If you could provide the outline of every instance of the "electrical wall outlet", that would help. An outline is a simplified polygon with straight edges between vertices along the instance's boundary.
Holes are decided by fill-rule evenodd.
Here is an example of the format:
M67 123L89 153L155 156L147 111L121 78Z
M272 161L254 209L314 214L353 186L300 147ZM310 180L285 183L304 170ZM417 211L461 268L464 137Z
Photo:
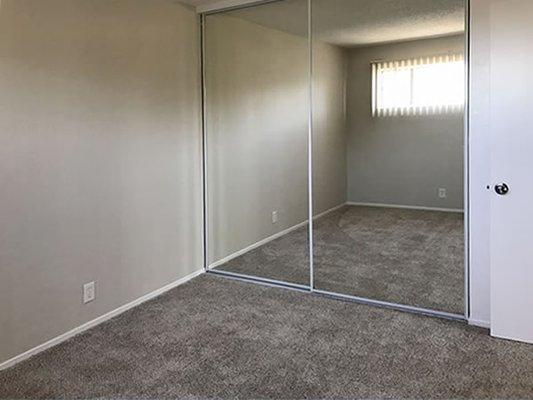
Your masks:
M446 198L447 196L446 189L444 188L439 188L438 190L438 194L439 198Z
M278 222L278 211L273 211L272 214L272 223L274 224Z
M96 295L95 288L95 281L93 281L83 285L83 303L85 304L94 300Z

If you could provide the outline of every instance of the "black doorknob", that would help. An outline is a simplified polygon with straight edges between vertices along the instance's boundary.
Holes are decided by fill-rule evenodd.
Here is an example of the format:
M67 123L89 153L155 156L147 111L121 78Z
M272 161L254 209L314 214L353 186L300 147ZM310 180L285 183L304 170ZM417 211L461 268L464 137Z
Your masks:
M501 195L505 195L509 192L509 188L507 184L503 183L501 184L495 185L495 190L497 194Z

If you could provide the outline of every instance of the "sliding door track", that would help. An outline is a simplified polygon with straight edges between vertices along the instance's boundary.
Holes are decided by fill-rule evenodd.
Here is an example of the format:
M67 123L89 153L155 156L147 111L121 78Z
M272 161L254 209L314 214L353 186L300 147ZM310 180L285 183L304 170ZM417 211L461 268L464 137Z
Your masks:
M325 297L349 301L357 303L400 311L416 314L456 321L467 322L466 318L462 315L418 307L393 303L361 297L336 293L317 289L312 292Z
M210 269L206 273L240 281L264 285L265 286L282 288L321 296L337 300L351 301L351 302L393 310L443 319L462 322L467 322L464 315L451 313L418 307L394 303L338 293L317 289L313 289L309 286L298 284L285 282L272 279L258 277L242 274L224 271Z
M248 282L261 284L269 286L278 287L295 290L302 292L311 292L310 286L306 285L285 282L272 279L266 278L257 277L244 274L235 273L231 272L212 269L207 270L208 275L209 274L217 275L236 280Z

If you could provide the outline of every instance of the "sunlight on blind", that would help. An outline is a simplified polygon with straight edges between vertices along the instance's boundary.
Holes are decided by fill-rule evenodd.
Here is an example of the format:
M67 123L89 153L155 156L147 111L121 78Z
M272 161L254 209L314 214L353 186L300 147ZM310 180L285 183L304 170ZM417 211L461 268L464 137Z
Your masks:
M372 116L420 115L459 112L463 109L465 92L464 63L462 55L448 55L397 61L372 63Z

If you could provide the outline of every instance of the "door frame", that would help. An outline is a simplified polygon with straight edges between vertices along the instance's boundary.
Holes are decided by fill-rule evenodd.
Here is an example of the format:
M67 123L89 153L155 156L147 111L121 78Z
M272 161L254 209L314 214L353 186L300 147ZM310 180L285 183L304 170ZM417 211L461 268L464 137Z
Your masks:
M209 210L207 173L208 169L208 155L206 84L206 74L205 61L206 57L205 38L205 20L208 15L221 13L229 10L253 7L258 5L285 0L245 0L240 2L230 1L226 7L199 11L200 44L201 93L202 123L202 188L203 258L203 266L206 273L269 286L280 287L342 300L446 319L467 322L470 318L471 311L470 290L471 253L470 242L470 166L470 136L471 50L471 0L463 0L465 13L465 44L464 48L465 74L465 95L463 121L463 188L464 247L464 314L459 314L356 296L317 289L314 284L313 209L313 162L312 158L313 144L313 46L312 23L312 0L307 0L308 8L308 54L309 58L308 75L309 82L308 127L308 222L309 270L310 274L309 285L303 285L271 279L218 270L209 265L209 231L208 220Z

